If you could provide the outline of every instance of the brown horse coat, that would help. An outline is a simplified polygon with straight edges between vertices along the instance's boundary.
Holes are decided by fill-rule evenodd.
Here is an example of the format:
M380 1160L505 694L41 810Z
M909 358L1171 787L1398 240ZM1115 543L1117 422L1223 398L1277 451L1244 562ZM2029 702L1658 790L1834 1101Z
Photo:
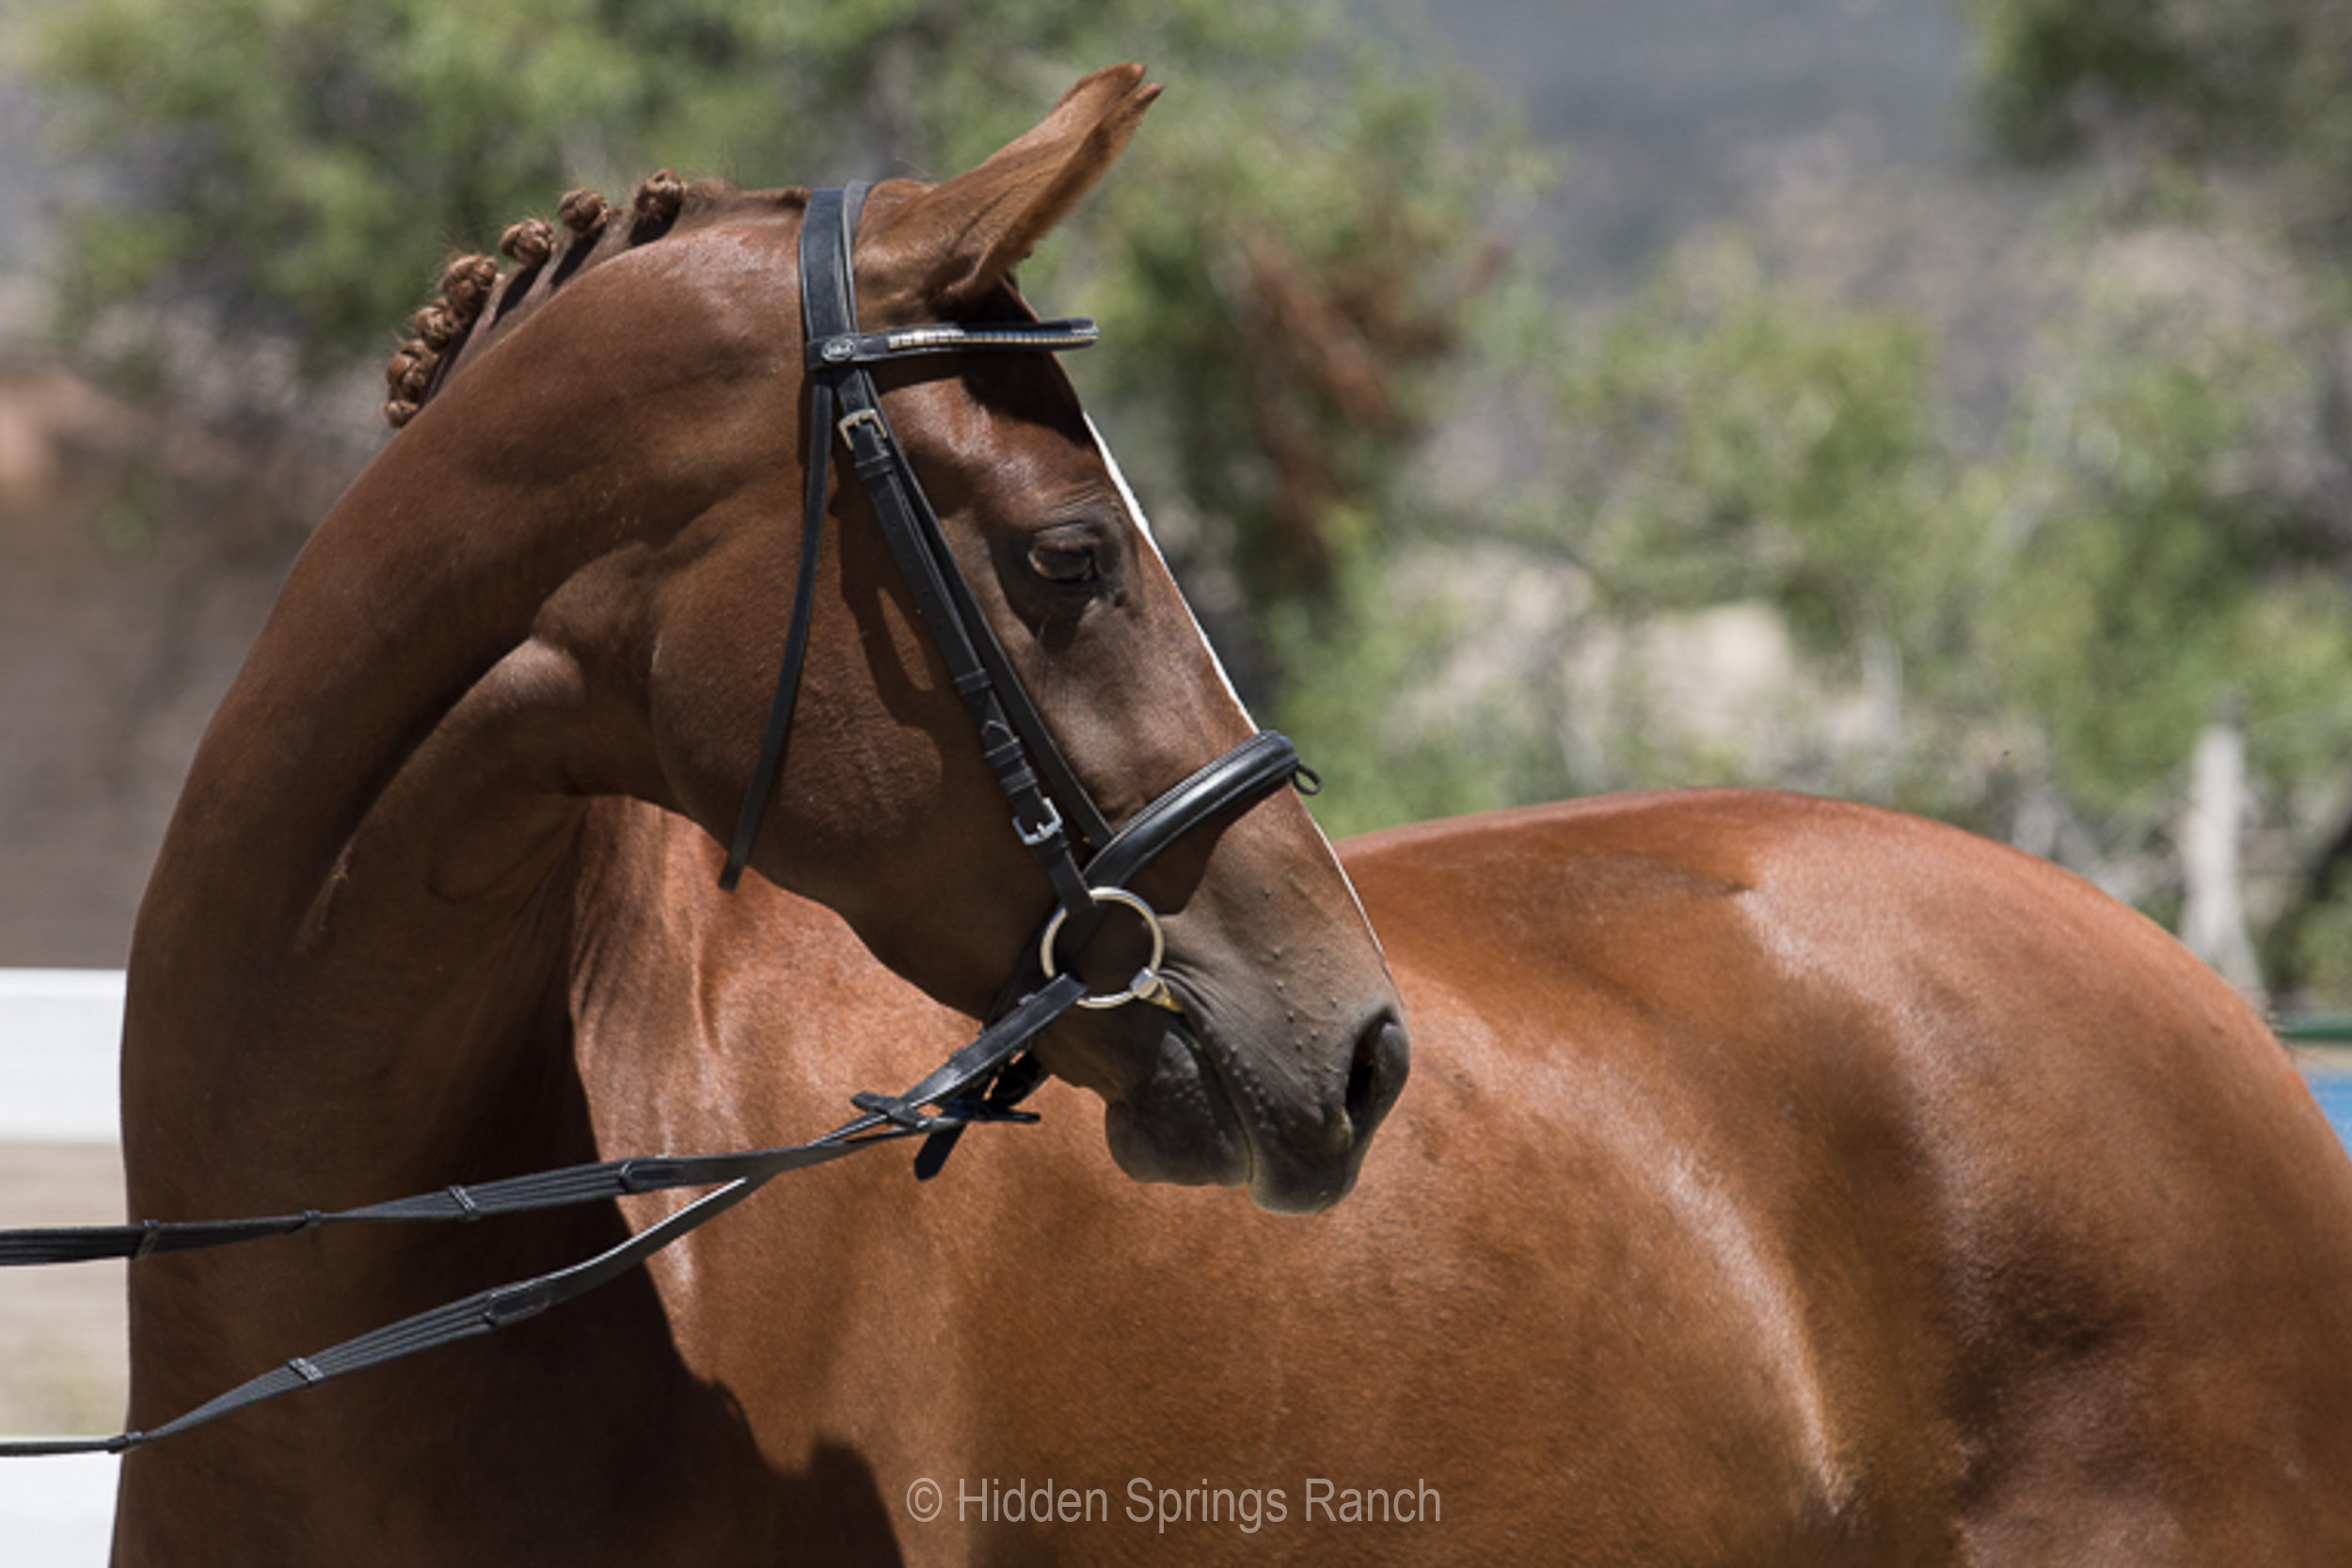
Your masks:
M1780 795L1700 793L1611 800L1401 830L1343 847L1414 1024L1417 1073L1349 1201L1303 1222L1252 1214L1227 1196L1122 1184L1104 1165L1074 1095L1051 1095L1044 1127L977 1132L940 1181L918 1188L897 1170L829 1168L694 1237L652 1270L682 1366L735 1407L780 1488L734 1494L718 1544L664 1561L2341 1564L2352 1544L2352 1165L2268 1032L2219 981L2156 927L2049 865L1948 830L1868 809ZM615 816L605 885L670 890L622 927L644 967L577 970L588 1097L608 1147L775 1136L821 1118L854 1084L895 1077L961 1027L880 974L821 911L774 896L725 908L698 894L710 851L657 819ZM643 976L733 975L703 1006L705 1043L688 1057L642 1046L676 1033L675 1005ZM730 956L789 945L789 963L754 967Z
M575 200L573 241L497 284L462 263L417 350L401 356L402 431L314 532L196 756L135 926L124 1011L123 1144L133 1213L169 1220L332 1209L587 1159L595 1139L571 1006L578 965L628 966L577 897L599 852L598 803L631 799L711 836L732 829L757 755L799 566L809 444L842 439L812 413L796 259L807 194L652 181L626 214ZM661 1307L640 1281L507 1356L430 1358L331 1402L308 1399L222 1422L211 1441L142 1449L124 1466L116 1550L120 1562L458 1562L472 1551L547 1560L665 1560L666 1517L601 1518L632 1470L701 1479L742 1446L725 1400L640 1352ZM1243 1185L1266 1208L1309 1212L1343 1197L1406 1073L1407 1045L1381 954L1327 843L1287 789L1188 832L1129 883L1158 913L1175 1012L1143 1005L1068 1015L1037 1041L1038 1059L1102 1099L1111 1153L1136 1179ZM1112 822L1127 820L1254 733L1051 356L959 352L880 368L881 407L937 517L943 552L1078 784ZM752 869L835 911L890 969L944 1004L978 1014L1026 958L1054 900L863 487L835 465L810 586L816 606L784 763L767 792ZM145 1432L296 1355L496 1282L578 1260L620 1233L611 1211L457 1236L353 1230L133 1271L131 1425ZM1158 92L1127 66L1083 79L1032 131L954 180L876 186L856 232L855 286L865 329L1033 321L1009 275L1107 169ZM569 1442L619 1407L685 1433L647 1456L625 1434L598 1454ZM1132 974L1133 927L1059 958L1109 989ZM728 988L716 974L665 977L689 1021Z
M1185 1022L1140 1006L1058 1025L1040 1053L1066 1079L1041 1129L981 1129L931 1187L873 1154L791 1180L595 1298L494 1336L335 1383L128 1455L116 1537L120 1564L765 1564L805 1561L2342 1562L2352 1557L2352 1170L2257 1020L2155 929L2048 867L1952 832L1859 809L1761 795L1616 801L1406 831L1349 851L1396 980L1303 809L1271 799L1174 851L1138 885L1163 911ZM802 398L791 252L802 198L692 189L506 285L433 396L318 531L199 754L138 921L125 1018L124 1143L134 1212L171 1219L337 1207L612 1153L704 1150L804 1137L838 1120L850 1090L903 1086L968 1029L1048 904L859 501L837 494L800 718L746 890L711 887L763 713L797 542ZM897 385L884 395L978 600L1089 791L1122 816L1248 732L1056 372L1028 359ZM133 1270L133 1424L147 1428L292 1355L608 1245L645 1217L609 1207L421 1232L335 1229ZM1032 133L957 181L876 190L859 251L867 325L1021 312L1003 274L1103 174L1152 97L1130 68L1089 76ZM1366 1140L1402 1079L1401 987L1425 1062L1369 1162ZM1262 1203L1124 1180L1088 1124L1098 1098L1120 1165L1163 1182L1246 1184Z

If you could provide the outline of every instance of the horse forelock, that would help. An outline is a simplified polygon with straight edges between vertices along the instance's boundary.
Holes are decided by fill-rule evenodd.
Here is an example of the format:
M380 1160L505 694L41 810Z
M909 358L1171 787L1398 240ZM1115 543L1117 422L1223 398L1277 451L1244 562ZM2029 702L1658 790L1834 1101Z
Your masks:
M448 262L437 296L409 320L409 334L387 364L385 418L396 429L405 425L455 372L461 358L508 332L579 274L683 229L700 229L746 210L805 203L805 190L749 192L722 181L687 182L664 168L640 182L625 213L612 207L599 193L583 188L565 193L558 207L559 229L541 217L527 217L507 228L498 248L516 266L504 271L497 258L478 253L460 254Z

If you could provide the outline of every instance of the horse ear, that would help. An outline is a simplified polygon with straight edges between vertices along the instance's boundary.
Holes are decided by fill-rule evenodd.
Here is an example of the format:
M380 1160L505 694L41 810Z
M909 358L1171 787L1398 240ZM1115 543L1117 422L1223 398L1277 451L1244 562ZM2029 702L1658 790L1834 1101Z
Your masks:
M995 287L1076 205L1111 166L1161 88L1142 82L1143 67L1132 63L1096 71L1074 85L1037 126L968 172L877 213L858 239L860 280L879 297L916 296L922 313L952 317Z

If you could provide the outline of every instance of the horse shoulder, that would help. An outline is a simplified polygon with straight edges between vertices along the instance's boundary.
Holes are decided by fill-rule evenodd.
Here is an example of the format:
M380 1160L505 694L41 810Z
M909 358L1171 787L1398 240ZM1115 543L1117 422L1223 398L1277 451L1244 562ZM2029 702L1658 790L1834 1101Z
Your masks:
M1632 797L1415 827L1343 847L1343 857L1389 952L1417 1033L1415 1092L1502 1082L1554 1112L1509 1117L1471 1153L1530 1224L1548 1224L1572 1199L1509 1175L1552 1165L1563 1130L1677 1212L1686 1310L1732 1315L1779 1357L1801 1430L1818 1435L1821 1500L1910 1489L1965 1500L1954 1515L1979 1547L2063 1512L2082 1543L2274 1546L2323 1536L2307 1479L2352 1465L2352 1378L2325 1348L2352 1329L2352 1169L2282 1051L2245 1003L2153 925L2057 867L1950 829L1852 805L1765 793L1693 792Z

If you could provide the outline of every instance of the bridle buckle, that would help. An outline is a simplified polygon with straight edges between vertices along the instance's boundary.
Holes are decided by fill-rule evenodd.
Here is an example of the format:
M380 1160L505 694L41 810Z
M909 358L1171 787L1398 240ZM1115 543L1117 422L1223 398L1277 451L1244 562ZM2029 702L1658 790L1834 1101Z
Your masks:
M1040 848L1063 832L1065 825L1057 805L1051 798L1044 798L1045 819L1034 828L1025 824L1017 813L1012 819L1017 833L1024 845L1032 849ZM1050 979L1052 972L1049 967L1048 975Z

